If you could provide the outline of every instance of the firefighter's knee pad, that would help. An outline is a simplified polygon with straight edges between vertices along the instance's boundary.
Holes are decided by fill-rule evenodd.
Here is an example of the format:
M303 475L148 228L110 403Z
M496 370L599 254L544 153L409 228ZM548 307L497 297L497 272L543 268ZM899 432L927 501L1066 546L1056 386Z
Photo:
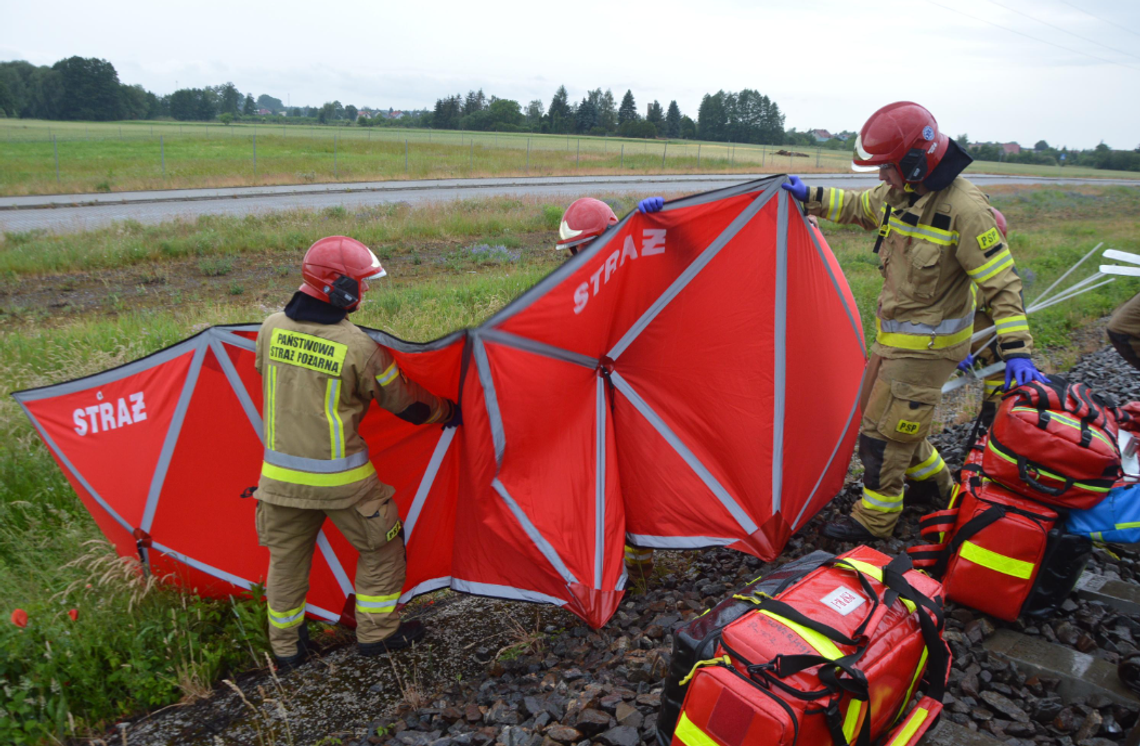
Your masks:
M860 433L858 443L859 456L864 468L863 481L865 486L870 489L875 490L880 486L880 481L887 442Z

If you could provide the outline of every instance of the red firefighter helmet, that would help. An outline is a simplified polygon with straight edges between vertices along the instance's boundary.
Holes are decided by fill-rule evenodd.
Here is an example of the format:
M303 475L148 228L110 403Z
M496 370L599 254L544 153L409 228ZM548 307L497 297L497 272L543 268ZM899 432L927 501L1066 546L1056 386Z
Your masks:
M994 216L998 228L1003 237L1007 235L1007 221L1005 217L998 209L991 207L991 210Z
M890 104L879 109L867 120L856 139L852 167L853 171L874 171L885 165L895 165L905 182L918 183L926 179L942 159L949 147L949 138L939 131L936 120L930 112L916 103L903 101Z
M572 203L566 210L560 223L559 238L556 245L557 249L571 249L573 254L586 243L593 240L610 226L617 223L618 219L611 208L605 202L592 198L580 198Z
M386 273L375 254L366 246L360 242L346 236L330 236L317 240L307 251L302 262L302 274L305 281L298 290L310 296L346 310L352 310L357 307L369 281L384 277Z

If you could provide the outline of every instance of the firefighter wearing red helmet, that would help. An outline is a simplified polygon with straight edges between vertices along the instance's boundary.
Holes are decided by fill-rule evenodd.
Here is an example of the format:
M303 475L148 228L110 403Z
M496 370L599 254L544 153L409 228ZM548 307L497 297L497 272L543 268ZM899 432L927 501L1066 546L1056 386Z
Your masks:
M611 207L603 201L592 198L579 198L566 209L561 221L556 249L568 249L572 256L583 250L611 226L620 222ZM652 573L654 562L654 551L650 548L641 547L626 543L624 550L624 561L627 572L636 579L645 579ZM642 214L659 212L664 204L664 199L658 195L640 200L637 209Z
M576 200L567 208L561 219L556 250L568 249L571 255L575 255L611 226L619 222L616 215L608 204L600 200L586 197ZM637 208L641 214L659 212L664 204L664 199L658 196L646 198L640 201Z
M877 335L864 378L859 450L864 470L862 497L848 518L824 526L824 535L844 541L867 541L891 536L902 508L906 483L932 482L942 497L948 498L953 484L949 470L927 437L943 384L969 352L979 293L996 326L998 351L1007 364L1006 386L1043 379L1030 359L1032 341L1023 302L1021 279L984 193L960 175L972 159L938 128L935 118L924 108L912 102L898 102L881 108L871 116L856 138L853 170L878 171L881 184L868 190L810 187L794 176L782 186L803 203L805 213L878 231L875 247L884 281L877 308Z
M357 427L373 401L400 418L419 426L434 423L460 424L458 407L405 378L391 354L345 317L358 308L370 284L386 274L375 254L359 241L343 236L328 236L311 245L302 263L303 284L282 311L266 318L257 337L255 367L263 378L264 459L257 493L256 526L260 544L270 550L270 563L266 586L270 641L280 669L289 670L304 661L310 652L304 618L312 554L325 518L329 518L360 553L355 580L358 651L367 656L405 647L425 634L420 622L401 623L397 606L405 576L405 554L401 525L391 487L380 481Z

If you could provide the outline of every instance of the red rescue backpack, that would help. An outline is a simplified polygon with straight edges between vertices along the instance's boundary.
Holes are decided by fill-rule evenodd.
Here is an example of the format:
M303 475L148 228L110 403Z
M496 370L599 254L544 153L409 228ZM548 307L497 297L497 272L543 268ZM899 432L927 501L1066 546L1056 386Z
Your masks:
M982 464L985 474L1013 491L1037 501L1065 508L1088 509L1100 502L1121 476L1121 456L1118 444L1118 418L1129 417L1108 403L1082 383L1071 383L1052 375L1050 383L1030 382L1005 395L994 419Z
M965 486L951 498L951 508L929 514L920 520L921 534L936 543L909 548L916 567L929 569L932 575L940 578L947 598L1007 621L1016 621L1033 589L1049 543L1050 532L1059 515L1050 508L1012 492L995 483L963 472Z
M950 665L950 650L942 638L943 612L940 583L913 569L908 555L891 558L867 547L859 547L794 580L776 593L737 598L750 602L754 608L720 630L714 658L698 662L682 684L688 684L683 707L672 734L673 746L764 744L768 746L867 746L888 733L891 746L912 746L938 719ZM925 675L925 695L908 714L907 707Z

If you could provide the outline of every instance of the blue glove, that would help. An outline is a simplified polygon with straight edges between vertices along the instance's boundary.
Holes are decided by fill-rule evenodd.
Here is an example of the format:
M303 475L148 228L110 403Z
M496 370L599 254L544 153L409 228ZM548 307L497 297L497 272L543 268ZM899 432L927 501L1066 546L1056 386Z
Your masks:
M657 196L646 198L640 201L637 206L638 212L644 214L651 213L655 213L661 210L664 204L664 197Z
M974 356L970 353L964 360L959 363L957 367L960 371L964 372L968 372L972 369L974 361Z
M787 182L780 184L782 188L790 192L794 198L801 202L806 202L808 198L808 188L798 176L790 175Z
M1012 381L1017 387L1033 381L1049 383L1049 379L1037 370L1031 359L1027 358L1013 358L1006 361L1006 367L1005 390L1010 390Z

